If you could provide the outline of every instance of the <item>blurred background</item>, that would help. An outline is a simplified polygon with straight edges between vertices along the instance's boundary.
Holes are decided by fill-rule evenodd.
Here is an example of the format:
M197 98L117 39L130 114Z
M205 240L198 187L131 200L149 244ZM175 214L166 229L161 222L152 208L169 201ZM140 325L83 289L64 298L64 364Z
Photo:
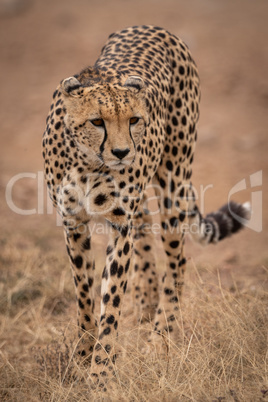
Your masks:
M47 201L41 150L42 135L53 92L60 81L95 62L109 34L128 26L140 24L154 24L165 28L183 39L189 46L199 69L202 93L197 143L192 180L198 194L200 210L205 213L215 210L228 201L229 194L233 191L232 199L239 202L254 200L253 218L258 224L256 230L247 229L215 246L211 245L204 249L188 240L186 246L187 265L184 297L182 301L183 319L195 335L185 345L185 352L174 354L169 371L164 360L150 366L146 355L145 366L136 338L140 332L131 321L133 313L132 300L128 289L123 311L125 342L133 342L124 364L128 364L125 394L137 383L135 392L128 400L264 400L268 394L265 357L267 349L267 308L268 238L267 167L268 79L268 0L262 0L37 0L0 0L0 212L1 216L0 249L0 399L4 401L71 400L94 400L87 382L72 381L66 374L70 364L75 344L70 343L76 335L76 305L72 278L61 227L57 225L56 215ZM97 235L93 242L99 270L96 275L97 295L100 296L100 275L104 264L106 240L105 235ZM159 272L165 270L160 246L157 257ZM80 368L79 379L89 376ZM66 376L67 386L61 386ZM185 365L180 359L185 355Z
M41 141L53 91L61 80L80 71L85 66L94 64L109 34L128 26L140 24L154 24L165 28L183 39L190 48L200 71L202 92L199 136L194 165L193 182L199 194L208 186L200 209L206 213L217 209L228 200L228 194L236 184L245 179L247 189L234 194L232 198L237 201L251 200L251 191L262 191L263 203L258 212L262 212L262 232L247 229L216 247L210 246L203 250L189 242L186 255L193 255L197 264L210 263L225 269L234 269L240 275L247 273L262 280L265 272L261 267L268 263L267 238L267 207L265 187L268 161L267 162L268 50L267 33L268 2L261 0L187 0L138 0L134 1L122 0L109 1L105 0L0 0L0 66L1 178L1 227L0 237L2 246L12 242L18 251L38 247L41 252L54 251L64 254L65 249L61 226L57 227L55 214L47 213L46 195L42 181L43 160L41 154ZM262 170L262 185L251 190L249 176ZM14 204L11 210L6 202L5 193L8 182ZM24 216L13 211L17 208L30 210L37 209ZM103 246L101 236L96 242L97 254ZM22 173L12 186L11 178Z

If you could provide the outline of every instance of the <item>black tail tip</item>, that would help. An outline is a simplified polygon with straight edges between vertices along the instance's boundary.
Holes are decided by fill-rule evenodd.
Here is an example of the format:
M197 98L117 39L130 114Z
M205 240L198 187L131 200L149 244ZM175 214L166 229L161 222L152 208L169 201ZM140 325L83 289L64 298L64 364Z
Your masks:
M246 224L250 217L251 213L250 203L240 204L232 201L220 208L218 211L208 214L205 219L207 222L214 223L212 234L209 242L216 243L227 237L228 237L242 229Z
M249 202L243 203L245 204L240 204L233 201L231 201L228 203L221 207L219 211L228 216L232 222L232 224L231 233L235 233L242 229L245 225L246 221L250 219L251 211L250 203Z

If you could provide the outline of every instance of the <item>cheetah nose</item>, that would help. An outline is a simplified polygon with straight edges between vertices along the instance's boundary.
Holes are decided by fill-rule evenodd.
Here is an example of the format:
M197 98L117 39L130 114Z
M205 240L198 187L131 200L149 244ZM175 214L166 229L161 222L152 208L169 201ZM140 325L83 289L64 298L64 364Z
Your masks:
M120 149L116 148L111 151L113 155L117 157L117 158L121 160L122 159L130 152L130 149L128 148L124 149Z

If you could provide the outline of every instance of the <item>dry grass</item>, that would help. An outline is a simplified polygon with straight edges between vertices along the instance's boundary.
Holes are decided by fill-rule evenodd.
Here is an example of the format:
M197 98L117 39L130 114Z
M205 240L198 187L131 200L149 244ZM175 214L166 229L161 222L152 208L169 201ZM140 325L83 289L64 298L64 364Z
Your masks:
M146 401L263 401L268 399L267 357L267 306L268 296L263 285L254 285L249 281L240 286L234 281L231 286L222 286L221 273L210 267L195 267L193 263L189 263L185 293L182 309L182 316L178 323L182 336L177 345L170 345L170 352L160 356L155 354L143 355L142 350L146 337L151 328L150 324L137 327L132 321L129 309L124 312L124 332L119 340L122 352L118 364L114 390L110 391L107 400ZM0 282L0 401L77 401L102 400L103 396L92 389L87 369L74 359L76 311L72 280L67 265L67 256L55 252L45 253L41 246L26 246L14 240L2 243ZM130 294L125 297L130 301Z

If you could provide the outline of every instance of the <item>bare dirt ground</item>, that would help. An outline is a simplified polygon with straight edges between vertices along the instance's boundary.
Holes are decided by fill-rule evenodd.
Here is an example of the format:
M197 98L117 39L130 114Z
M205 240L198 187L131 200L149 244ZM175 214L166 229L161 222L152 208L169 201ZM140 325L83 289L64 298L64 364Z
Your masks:
M193 181L200 197L201 210L206 213L216 209L227 202L229 191L244 178L247 189L234 193L232 199L241 202L253 199L252 192L259 192L253 213L256 219L262 214L262 231L248 229L216 246L202 249L187 240L187 255L192 257L188 265L185 296L185 313L196 342L193 351L187 342L174 354L170 368L161 361L146 362L135 348L136 356L123 361L129 371L129 378L120 377L120 398L127 400L147 400L250 401L265 400L268 396L267 365L267 284L268 261L267 160L268 52L268 5L267 1L235 0L144 1L34 0L0 0L0 103L1 134L0 139L1 165L0 188L1 193L0 324L0 400L87 400L95 398L85 378L82 387L77 379L86 375L82 368L74 381L65 381L61 376L71 358L72 349L68 343L65 355L58 351L61 333L68 337L75 332L75 306L71 275L69 271L61 227L56 226L56 216L47 212L45 188L37 178L42 178L41 139L52 94L59 81L94 63L109 33L131 25L152 24L164 27L184 40L190 48L199 68L202 88L201 113L199 124L199 140L195 156ZM16 181L12 189L13 206L6 201L6 188L13 176L24 173L23 177ZM95 243L97 261L103 266L103 245L105 238L101 235ZM262 183L251 189L250 175L262 170ZM24 215L14 212L15 207L25 210L36 209L36 213ZM135 338L133 327L126 325L130 339ZM125 318L127 325L131 320L131 311L126 309ZM159 252L159 270L163 269L163 253ZM39 347L47 352L34 352L33 348ZM201 189L209 186L203 197ZM200 317L201 327L194 327ZM133 370L134 361L140 363ZM115 393L111 398L120 399ZM58 368L61 360L64 368ZM50 351L45 349L52 344ZM262 191L262 207L260 201Z

